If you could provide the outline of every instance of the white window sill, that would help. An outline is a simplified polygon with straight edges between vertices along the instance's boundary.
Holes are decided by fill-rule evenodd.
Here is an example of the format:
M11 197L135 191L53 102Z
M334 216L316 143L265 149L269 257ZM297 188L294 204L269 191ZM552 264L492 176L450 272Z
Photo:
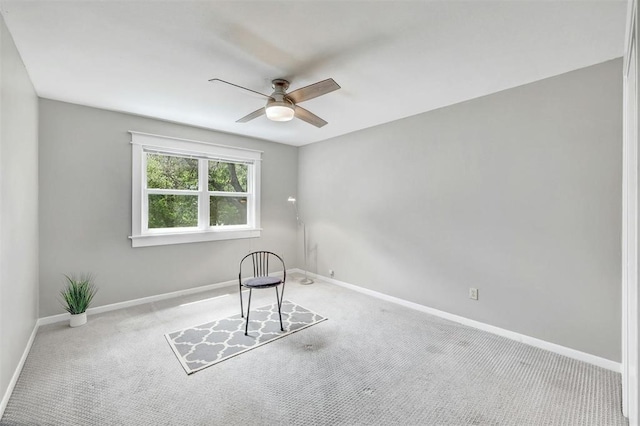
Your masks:
M178 244L200 242L249 238L259 238L262 230L254 227L253 229L237 229L198 231L163 233L158 233L139 235L134 235L129 237L132 241L132 247L144 247L162 245Z

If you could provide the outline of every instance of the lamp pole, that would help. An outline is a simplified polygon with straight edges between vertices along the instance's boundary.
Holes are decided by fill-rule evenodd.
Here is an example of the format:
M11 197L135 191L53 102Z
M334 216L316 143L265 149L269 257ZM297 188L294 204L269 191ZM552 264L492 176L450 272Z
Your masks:
M302 225L303 229L303 240L304 248L303 246L304 258L304 268L305 277L298 282L305 285L310 284L314 282L312 279L308 278L307 271L308 266L307 261L307 245L306 226L304 222L300 219L299 212L297 205L297 199L291 196L288 198L288 202L292 203L294 207L296 215L296 220L298 225Z

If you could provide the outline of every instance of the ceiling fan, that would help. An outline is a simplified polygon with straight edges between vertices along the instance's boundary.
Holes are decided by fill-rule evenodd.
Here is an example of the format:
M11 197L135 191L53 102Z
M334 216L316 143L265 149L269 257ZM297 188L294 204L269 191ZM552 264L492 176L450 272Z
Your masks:
M301 88L289 93L286 92L289 87L289 81L282 79L275 79L272 81L273 93L268 95L216 78L208 81L217 81L258 94L267 98L267 102L265 106L237 120L238 123L245 123L258 117L264 114L272 121L290 121L295 117L315 126L320 128L329 123L309 111L297 105L299 103L321 96L341 88L334 80L330 78Z

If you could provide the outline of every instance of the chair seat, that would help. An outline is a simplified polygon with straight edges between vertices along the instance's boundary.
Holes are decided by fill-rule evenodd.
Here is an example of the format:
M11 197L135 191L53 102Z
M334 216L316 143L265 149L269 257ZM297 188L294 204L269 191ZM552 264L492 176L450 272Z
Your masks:
M257 277L246 280L242 285L246 287L259 288L267 288L276 286L283 282L279 277L262 276L264 277Z

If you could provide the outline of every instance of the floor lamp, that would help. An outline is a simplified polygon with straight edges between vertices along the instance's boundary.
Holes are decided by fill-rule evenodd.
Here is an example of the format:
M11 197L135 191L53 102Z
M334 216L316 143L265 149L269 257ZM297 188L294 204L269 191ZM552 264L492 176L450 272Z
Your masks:
M304 271L305 275L303 279L299 280L300 284L310 284L314 282L312 279L308 278L307 273L307 246L306 227L305 223L302 221L300 219L299 213L297 205L296 198L291 196L288 198L288 202L292 203L295 209L297 223L303 227L303 238L304 248L303 246L304 254L304 267L305 267Z

